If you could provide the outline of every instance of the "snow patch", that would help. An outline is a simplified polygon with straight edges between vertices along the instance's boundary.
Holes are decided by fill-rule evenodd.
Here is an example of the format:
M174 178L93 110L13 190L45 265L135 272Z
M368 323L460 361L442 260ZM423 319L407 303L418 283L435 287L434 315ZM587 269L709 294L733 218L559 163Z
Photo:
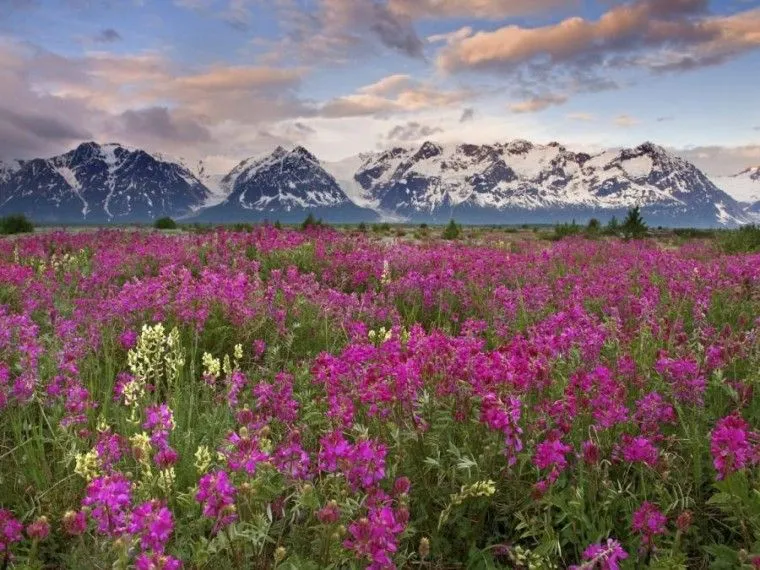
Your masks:
M621 161L621 166L630 177L636 179L640 179L648 177L652 170L654 163L651 157L645 154L627 160Z

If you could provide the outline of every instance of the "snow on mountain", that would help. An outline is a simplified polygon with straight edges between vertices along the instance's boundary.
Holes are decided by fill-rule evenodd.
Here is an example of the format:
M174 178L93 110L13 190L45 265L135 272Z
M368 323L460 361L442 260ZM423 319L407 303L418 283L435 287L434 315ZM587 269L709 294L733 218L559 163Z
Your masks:
M364 155L357 155L335 162L321 162L322 167L333 177L342 189L349 199L357 205L369 208L378 208L377 200L368 192L367 192L355 178L357 172L362 163Z
M741 209L732 198L720 190L697 168L656 145L646 143L636 148L602 152L593 156L571 151L557 143L539 146L521 139L509 142L487 145L455 144L441 145L428 141L417 147L399 147L372 154L360 155L360 167L354 177L362 189L376 200L379 207L415 219L430 217L444 219L454 216L474 222L488 223L538 219L548 221L623 213L632 206L640 206L655 220L664 224L729 225L745 222Z
M730 195L737 201L751 204L760 201L760 166L750 168L731 176L712 177L712 180L716 185Z
M183 159L113 144L84 143L71 152L52 158L0 163L0 213L23 212L40 221L76 222L147 221L165 215L201 221L221 222L270 220L299 221L309 212L335 222L371 221L378 219L443 222L452 217L464 223L500 223L551 222L622 216L631 206L640 206L650 225L733 226L760 217L760 168L751 169L729 178L746 190L741 194L725 185L726 193L692 164L651 143L593 154L572 151L558 143L539 145L523 140L492 144L437 144L432 142L362 154L336 162L321 162L301 145L289 150L279 147L272 152L243 160L226 175L211 175L202 161L188 166ZM755 206L737 203L736 197L746 202L758 197Z
M184 166L163 160L162 156L112 143L100 145L93 142L87 142L64 154L46 159L40 158L17 163L15 167L4 171L11 174L0 174L0 193L3 197L0 207L0 213L23 213L38 221L69 222L149 221L157 217L186 215L204 204L211 194L204 184Z
M335 179L308 150L298 145L290 151L278 146L271 154L249 158L242 161L219 182L220 186L227 195L223 201L199 213L199 219L206 221L251 221L268 218L286 221L301 220L307 211L315 212L332 221L353 221L359 219L374 219L378 216L371 210L354 204Z

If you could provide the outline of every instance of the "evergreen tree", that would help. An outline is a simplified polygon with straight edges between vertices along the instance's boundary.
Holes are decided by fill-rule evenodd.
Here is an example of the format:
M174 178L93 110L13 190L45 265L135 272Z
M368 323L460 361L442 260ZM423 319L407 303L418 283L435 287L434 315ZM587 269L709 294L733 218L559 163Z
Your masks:
M444 230L442 235L443 239L452 240L459 239L461 232L460 227L456 224L455 220L451 219L448 225Z
M637 206L630 209L621 227L623 235L626 239L639 239L645 236L647 232L647 226L640 212L640 208Z
M301 226L302 230L310 229L317 226L318 222L312 213L310 212L307 217L302 223Z

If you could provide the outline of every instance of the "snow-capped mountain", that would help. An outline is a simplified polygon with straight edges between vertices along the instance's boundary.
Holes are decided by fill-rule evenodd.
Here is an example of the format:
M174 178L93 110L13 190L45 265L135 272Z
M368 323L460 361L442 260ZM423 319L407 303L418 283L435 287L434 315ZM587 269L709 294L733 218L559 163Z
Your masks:
M381 209L395 212L414 220L445 220L451 217L469 223L547 222L623 215L630 207L638 205L652 225L733 225L746 221L741 208L734 199L719 189L695 166L651 143L645 143L636 148L609 151L593 155L571 151L557 143L538 146L522 139L507 143L487 145L440 145L428 141L418 147L398 147L381 152L362 155L354 180L358 185Z
M747 204L755 194L726 193L692 164L653 144L592 154L572 151L557 143L538 145L522 140L488 145L426 143L357 155L338 162L321 162L301 145L289 150L279 147L271 153L246 159L225 175L209 174L203 161L189 166L184 160L114 144L85 143L65 154L47 159L0 162L0 215L21 212L40 222L147 222L162 215L202 222L229 222L271 220L300 222L308 212L331 222L373 221L380 218L418 222L444 222L453 217L463 223L543 223L623 216L630 207L639 205L649 225L682 226L731 226L760 219L760 196L754 205ZM730 177L744 188L760 188L760 167Z
M5 171L11 174L0 174L0 214L23 213L39 222L145 222L163 216L179 216L190 213L206 202L210 194L209 190L185 167L139 149L131 149L118 144L100 144L88 142L65 154L46 159L39 158L16 163Z
M331 174L324 169L318 159L303 147L298 146L290 151L278 146L271 154L245 159L220 181L221 191L227 195L226 199L217 205L204 210L197 218L203 221L253 221L265 219L287 221L301 221L307 211L328 221L345 222L377 219L377 215L373 210L361 207L353 202Z
M745 203L752 204L760 201L760 166L748 168L734 175L730 176L715 177L712 179L715 184L738 201Z

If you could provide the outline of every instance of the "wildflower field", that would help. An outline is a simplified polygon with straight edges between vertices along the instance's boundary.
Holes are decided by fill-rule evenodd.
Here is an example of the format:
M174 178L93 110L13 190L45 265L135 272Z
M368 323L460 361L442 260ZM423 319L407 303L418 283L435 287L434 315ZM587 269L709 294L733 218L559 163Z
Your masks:
M323 228L298 231L262 226L249 231L165 234L133 231L50 233L0 241L0 568L281 569L362 568L477 569L760 568L760 380L760 255L724 255L708 240L665 249L653 241L583 240L505 242L505 234L490 233L478 244L426 241L388 243L375 237Z

